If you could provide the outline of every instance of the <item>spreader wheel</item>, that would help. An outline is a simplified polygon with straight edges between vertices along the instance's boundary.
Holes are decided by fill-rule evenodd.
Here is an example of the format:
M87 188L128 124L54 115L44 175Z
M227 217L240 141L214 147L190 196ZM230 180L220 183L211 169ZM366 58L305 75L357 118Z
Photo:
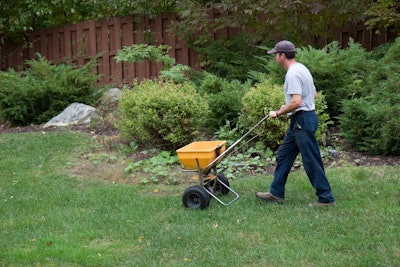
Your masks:
M210 202L210 196L208 193L202 186L196 185L197 186L192 186L186 189L183 194L182 199L183 205L188 208L199 209L203 209L208 207Z
M222 174L218 174L217 177L220 181L217 180L217 182L215 186L216 187L215 190L216 192L221 194L224 195L228 194L230 190L229 189L230 184L228 179ZM225 186L221 183L224 183L226 186ZM228 187L226 187L227 185Z

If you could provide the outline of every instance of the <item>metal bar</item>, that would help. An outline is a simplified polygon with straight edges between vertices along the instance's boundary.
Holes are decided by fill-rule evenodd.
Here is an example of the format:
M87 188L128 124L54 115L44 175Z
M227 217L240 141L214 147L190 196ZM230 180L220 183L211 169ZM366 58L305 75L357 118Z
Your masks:
M218 182L219 182L224 186L232 193L236 196L232 199L232 200L227 203L226 203L219 198L210 191L204 185L203 187L209 194L221 204L225 206L228 206L235 202L239 197L239 194L236 192L234 190L224 183L218 178L216 178Z
M223 158L231 153L235 146L239 143L256 128L270 116L268 115L267 115L264 117L255 125L247 132L240 138L236 141L228 148L205 167L202 171L203 174L207 174L215 165L222 161Z

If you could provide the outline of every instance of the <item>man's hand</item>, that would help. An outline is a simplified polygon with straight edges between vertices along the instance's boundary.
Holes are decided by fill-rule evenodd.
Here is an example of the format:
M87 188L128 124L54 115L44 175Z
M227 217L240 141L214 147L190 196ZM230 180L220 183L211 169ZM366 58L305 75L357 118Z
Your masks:
M277 118L279 115L278 111L270 111L269 114L269 118Z

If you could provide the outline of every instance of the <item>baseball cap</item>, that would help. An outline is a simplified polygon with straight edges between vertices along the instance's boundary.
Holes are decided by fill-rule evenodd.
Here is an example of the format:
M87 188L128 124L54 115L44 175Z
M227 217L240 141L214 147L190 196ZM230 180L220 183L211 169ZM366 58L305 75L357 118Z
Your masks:
M272 49L267 52L268 54L272 54L280 52L280 53L289 52L295 52L296 50L294 45L292 42L285 40L278 42L273 49Z

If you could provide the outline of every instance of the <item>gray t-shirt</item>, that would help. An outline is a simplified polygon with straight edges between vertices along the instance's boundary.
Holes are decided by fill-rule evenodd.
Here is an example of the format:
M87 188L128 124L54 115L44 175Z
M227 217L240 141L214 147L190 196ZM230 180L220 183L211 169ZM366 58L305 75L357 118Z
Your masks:
M287 71L285 78L284 87L285 99L286 105L290 102L292 94L297 94L302 96L302 106L295 110L296 111L302 110L306 111L310 111L315 110L315 97L314 97L316 89L313 81L313 77L307 67L300 63L296 62L297 63L291 65Z

